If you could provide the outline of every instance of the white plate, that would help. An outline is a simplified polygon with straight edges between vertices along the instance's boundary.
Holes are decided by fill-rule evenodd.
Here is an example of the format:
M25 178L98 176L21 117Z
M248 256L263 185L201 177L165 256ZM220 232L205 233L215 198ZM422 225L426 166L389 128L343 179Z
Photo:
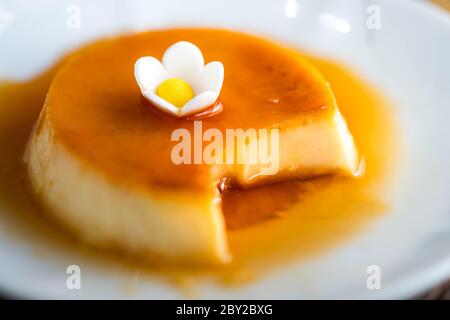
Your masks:
M225 289L206 282L201 288L198 298L402 298L412 296L450 276L450 20L448 14L420 1L339 1L292 1L261 0L255 1L230 0L224 1L197 0L159 1L81 1L42 0L38 2L3 0L0 6L0 78L26 79L49 65L64 52L94 38L122 32L177 25L200 25L230 27L258 33L293 43L312 51L341 60L351 66L396 101L396 113L406 145L406 161L397 174L396 188L390 196L393 210L361 234L338 248L308 262L288 267L263 280L240 288ZM37 241L31 244L23 234L10 235L15 230L0 233L0 287L6 293L35 298L178 298L183 296L178 290L157 279L142 278L137 274L126 274L121 270L87 260ZM66 289L66 267L71 264L82 264L82 290ZM382 290L368 290L366 286L366 267L372 264L380 265L382 272ZM381 15L381 28L376 31L366 28L367 6L377 4ZM81 9L81 29L67 28L78 26L71 18L77 11ZM135 288L131 294L122 287L131 281ZM0 230L7 224L0 219ZM47 251L45 256L33 253ZM75 2L79 7L69 7Z

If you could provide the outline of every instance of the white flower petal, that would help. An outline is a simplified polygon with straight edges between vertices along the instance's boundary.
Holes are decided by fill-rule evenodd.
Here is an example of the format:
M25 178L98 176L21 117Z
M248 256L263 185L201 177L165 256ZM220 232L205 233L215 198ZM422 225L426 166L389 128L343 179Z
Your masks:
M159 60L153 57L142 57L136 61L135 66L135 78L141 90L141 91L145 91L154 92L159 84L167 78L167 73L164 67Z
M179 117L195 114L212 106L217 100L223 85L224 77L224 67L222 63L217 61L211 62L204 66L204 59L201 50L193 44L185 41L181 41L173 45L167 49L162 58L162 63L154 57L145 57L138 59L135 65L135 77L138 84L144 97L157 108L166 113ZM177 107L160 97L156 93L157 87L168 78L178 78L187 81L197 95L189 101L181 108Z
M212 106L216 101L218 97L218 93L217 93L213 91L206 91L196 96L186 103L180 110L180 116L185 116L193 114L205 109L208 107Z
M201 91L213 91L219 94L221 90L223 84L224 76L224 67L222 63L217 61L214 61L207 64L203 69L201 77L202 77L202 86Z
M204 66L204 59L200 49L192 43L184 41L180 41L168 48L165 52L162 59L162 63L170 77L180 78L193 86L194 92L197 89L195 84L197 83Z
M175 106L171 103L164 99L163 99L156 94L152 92L147 91L143 91L142 93L144 97L156 107L162 111L176 116L179 117L181 116L181 108L179 108Z

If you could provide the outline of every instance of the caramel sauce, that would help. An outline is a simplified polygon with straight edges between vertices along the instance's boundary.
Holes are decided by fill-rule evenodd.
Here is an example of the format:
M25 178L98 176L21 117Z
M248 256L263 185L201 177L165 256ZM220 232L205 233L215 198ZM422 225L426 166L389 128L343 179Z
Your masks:
M324 177L301 182L292 181L252 189L226 191L223 195L223 208L227 226L230 246L234 259L229 265L210 269L199 268L191 269L142 263L114 254L100 254L71 239L65 233L42 217L40 210L34 203L27 189L21 164L24 148L33 125L43 105L49 86L57 67L26 83L5 83L0 86L0 149L2 153L0 160L0 217L4 232L17 239L28 241L36 250L40 258L59 252L71 256L76 256L83 261L93 261L108 269L119 266L124 267L124 273L142 271L140 279L145 275L165 275L178 284L195 279L199 276L212 276L226 283L240 284L258 277L287 263L300 261L334 248L357 233L371 221L389 211L389 205L383 201L383 194L389 187L389 182L398 152L398 141L391 110L386 102L359 78L342 66L325 60L309 57L330 83L338 104L356 141L360 153L364 155L366 163L365 175L357 179L337 177ZM162 43L161 48L167 47L167 43Z
M223 109L223 104L220 99L216 100L212 105L197 113L183 117L184 118L188 121L200 120L208 118L216 115L222 111ZM144 96L141 96L141 100L143 105L147 105L149 109L150 110L155 113L160 117L164 117L168 116L165 113L154 106L148 101L146 99Z
M224 30L206 29L172 29L168 30L145 32L94 43L88 50L81 50L55 77L47 96L47 114L55 134L63 145L110 180L120 183L134 184L138 187L145 185L203 191L210 193L211 185L217 182L209 164L175 165L171 158L171 150L178 143L169 139L176 129L184 128L193 133L194 122L190 119L178 118L157 110L148 103L144 103L132 72L137 59L144 56L151 56L161 59L164 52L171 44L184 40L194 43L201 49L206 62L221 61L225 69L225 80L219 97L224 110L210 117L202 117L202 129L215 128L224 133L226 129L277 128L281 131L296 128L316 118L323 120L331 118L336 107L335 99L325 80L315 68L293 50L253 36ZM281 150L284 141L280 140Z
M223 103L222 103L219 98L215 103L206 109L200 112L187 117L186 119L189 121L196 120L200 120L208 118L216 115L222 111L223 109Z

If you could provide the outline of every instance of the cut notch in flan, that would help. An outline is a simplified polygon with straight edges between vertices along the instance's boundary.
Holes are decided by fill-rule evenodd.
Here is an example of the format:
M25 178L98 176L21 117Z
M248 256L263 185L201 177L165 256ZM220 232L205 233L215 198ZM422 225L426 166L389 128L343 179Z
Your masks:
M191 263L223 263L230 259L217 184L225 176L243 187L292 179L299 179L334 173L353 174L356 169L358 157L351 135L338 109L331 89L317 70L295 52L259 38L222 30L181 29L150 32L102 42L76 55L57 75L52 84L37 126L31 137L25 157L32 186L39 198L51 213L92 244L113 247L143 256L159 256ZM220 114L202 120L203 129L216 128L223 131L229 128L280 129L279 172L275 175L260 175L261 167L257 165L174 165L171 160L171 150L175 143L170 140L172 131L183 127L193 133L193 122L154 112L143 100L133 78L133 65L137 58L147 55L160 57L167 47L180 40L188 40L201 48L207 61L218 60L224 62L226 75L220 98L225 108Z

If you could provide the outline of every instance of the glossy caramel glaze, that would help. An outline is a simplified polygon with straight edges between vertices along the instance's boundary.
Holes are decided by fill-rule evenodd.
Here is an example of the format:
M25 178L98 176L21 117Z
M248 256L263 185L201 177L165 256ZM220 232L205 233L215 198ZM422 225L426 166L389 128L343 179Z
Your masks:
M134 62L142 56L153 56L160 59L167 48L177 41L186 40L195 44L202 50L206 62L217 60L225 65L225 79L220 98L223 108L222 112L203 119L203 130L215 127L224 133L225 129L270 128L275 127L281 130L295 128L316 117L327 117L335 107L334 97L326 81L307 61L293 51L252 36L221 30L189 29L176 29L167 31L155 31L101 42L80 53L57 74L51 86L47 99L48 114L58 139L77 155L110 178L136 185L165 186L172 188L211 188L209 181L216 183L207 165L174 165L171 160L171 151L177 142L171 142L171 133L177 128L188 128L192 133L193 123L191 119L178 119L158 111L142 99L134 77Z

